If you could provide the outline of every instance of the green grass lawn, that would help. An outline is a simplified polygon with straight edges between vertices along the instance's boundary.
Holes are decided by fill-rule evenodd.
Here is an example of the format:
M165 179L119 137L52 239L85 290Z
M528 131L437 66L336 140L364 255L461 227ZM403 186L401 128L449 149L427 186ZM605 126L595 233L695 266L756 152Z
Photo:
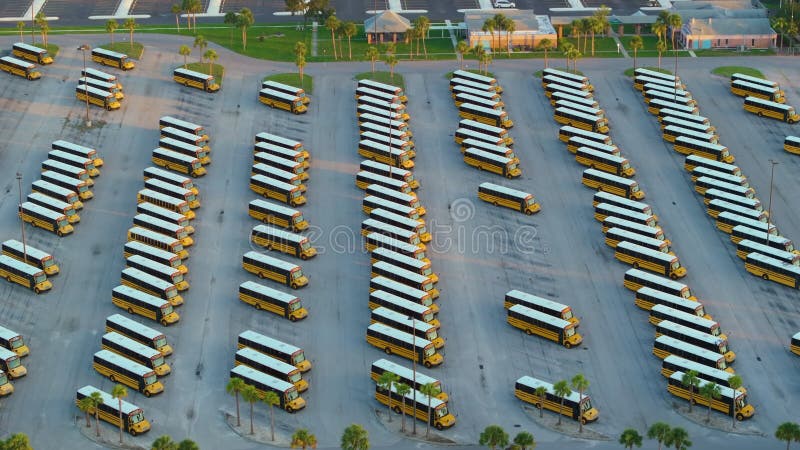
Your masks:
M640 67L640 68L654 71L666 74L672 74L671 70L655 67ZM633 67L626 69L624 72L625 75L632 78L634 77L634 68Z
M742 66L721 66L716 68L711 71L713 74L728 78L734 73L740 73L751 76L759 78L765 78L763 74L760 70L754 68Z
M191 70L205 74L209 74L209 63L192 62L187 64L186 69ZM223 82L224 72L224 66L217 64L212 64L212 68L211 75L213 75L220 86L222 86ZM183 68L183 65L179 66Z
M405 86L403 77L399 74L395 73L393 79L390 75L390 72L384 71L376 71L375 73L369 72L365 72L355 75L355 80L367 79L399 87L405 90Z
M129 40L124 42L115 42L112 44L110 43L98 46L101 48L121 53L128 55L132 59L140 60L142 56L144 49L143 45L139 43L134 41L132 45Z
M697 56L709 57L732 56L766 56L775 54L774 50L770 49L749 49L743 52L733 49L705 49L703 50L696 50L694 51Z
M296 73L284 73L269 75L263 78L263 81L273 81L296 87L301 88L308 94L313 93L313 77L306 74L303 75L303 79L301 84L299 73L295 72Z
M49 42L46 46L42 44L33 44L37 47L45 49L51 57L55 59L55 58L58 54L60 50L60 46L50 43Z
M622 57L621 53L618 53L616 43L613 38L601 37L596 36L594 40L595 55L593 57L591 52L592 46L592 41L591 36L584 45L584 40L581 36L579 49L583 58L596 57ZM567 41L577 47L578 47L578 38L566 37L559 40L561 45ZM563 52L559 50L549 52L552 54L554 53L563 56Z

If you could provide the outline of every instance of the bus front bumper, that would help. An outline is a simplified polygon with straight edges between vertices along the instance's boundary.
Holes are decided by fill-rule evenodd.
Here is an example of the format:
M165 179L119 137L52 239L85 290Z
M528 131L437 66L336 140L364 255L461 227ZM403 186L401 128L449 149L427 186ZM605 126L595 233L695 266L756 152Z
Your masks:
M420 240L424 243L430 242L432 239L432 235L428 232L426 232L420 235L419 236Z
M189 202L189 207L192 209L196 209L200 207L200 202L196 200L195 201Z
M301 231L305 230L309 227L309 223L306 221L301 221L301 222L293 224L293 227L295 231Z
M23 366L19 366L10 370L8 374L8 376L12 379L17 379L23 377L27 375L27 369Z
M59 273L59 267L56 265L47 266L44 270L47 276L55 275Z
M133 428L128 430L129 433L138 435L141 434L148 432L151 428L150 422L146 420L142 420L142 421L134 425Z
M301 320L307 317L308 313L306 309L305 308L301 308L297 310L290 313L290 319L295 320L293 321Z
M291 284L295 285L298 288L305 287L308 283L308 278L305 276L301 276L303 277L291 281Z
M193 240L192 238L187 236L187 237L181 239L180 241L184 248L192 246L194 241Z
M300 393L304 392L309 389L308 388L309 386L307 381L302 379L297 383L296 382L295 386Z
M184 304L184 300L183 299L180 295L176 295L168 300L168 301L173 307L180 306Z
M189 254L187 250L184 249L179 252L178 251L178 256L182 259L180 260L185 260L189 258Z
M188 290L190 286L188 282L184 280L180 282L175 285L178 290L180 291L184 291Z
M195 177L203 176L207 173L206 169L201 167L202 168L197 168L192 170L192 175Z
M736 357L735 352L731 351L729 351L724 354L724 355L726 362L726 363L730 363L734 362Z
M305 373L311 370L312 366L310 362L311 361L305 360L303 361L302 361L298 364L296 366L301 372Z
M71 224L77 223L80 222L80 216L77 214L73 214L69 216L68 217L68 223Z
M415 164L413 161L407 160L408 161L404 161L401 163L401 167L404 169L409 170L413 169Z
M745 419L750 418L754 415L755 411L755 409L752 405L748 404L742 409L738 411Z
M541 208L540 204L536 203L527 208L527 212L528 210L531 214L539 212L541 209Z
M72 204L74 209L79 210L83 209L84 206L82 202L81 201L77 201L73 203Z
M13 351L18 355L16 356L23 357L29 355L29 350L28 346L24 345L23 346L13 349Z
M434 353L431 357L427 358L422 363L428 367L431 367L438 366L442 364L444 360L442 355L438 353Z
M185 265L182 264L177 267L177 269L183 275L184 275L188 274L189 270L188 269Z
M428 278L434 283L438 283L439 279L438 275L434 273L431 273Z
M195 219L196 215L191 209L190 210L181 214L184 214L187 219L191 220Z
M445 343L444 339L440 337L435 338L432 342L434 346L437 350L443 348Z
M305 400L303 398L299 397L298 398L292 401L288 404L286 405L286 409L289 411L297 411L302 409L305 408L306 404Z
M641 200L645 198L645 195L644 191L640 190L632 194L633 199L637 200Z
M5 384L0 386L0 396L4 397L10 395L14 392L14 388L12 384L11 383L7 383Z
M101 158L96 158L94 159L93 160L93 164L96 168L98 167L102 167L104 163L103 159Z
M167 364L166 363L159 366L154 369L154 370L157 376L159 377L163 377L169 375L171 372L171 367Z
M42 283L37 284L36 286L39 290L39 292L42 292L51 290L53 286L51 282L47 280Z
M166 324L170 325L176 323L180 320L180 316L175 312L173 312L162 318L162 319ZM168 346L170 350L170 354L172 352L172 348Z
M154 383L146 386L144 390L145 394L150 396L159 394L163 392L164 391L164 387L162 383L158 381Z
M568 346L571 348L574 348L578 346L582 343L582 336L577 333L572 336L569 337L566 342L564 342L565 347Z
M438 299L440 295L440 293L437 288L436 290L435 288L427 292L431 295L432 300L433 299Z
M682 278L687 275L687 271L685 267L679 267L679 268L671 273L672 278Z
M173 352L173 350L171 346L170 345L166 345L157 349L161 352L163 356L168 356L172 354Z
M89 171L89 175L92 177L96 177L100 175L100 171L98 169L94 168Z
M596 421L599 417L599 413L597 409L596 408L592 408L584 413L583 413L582 417L585 421L587 423Z

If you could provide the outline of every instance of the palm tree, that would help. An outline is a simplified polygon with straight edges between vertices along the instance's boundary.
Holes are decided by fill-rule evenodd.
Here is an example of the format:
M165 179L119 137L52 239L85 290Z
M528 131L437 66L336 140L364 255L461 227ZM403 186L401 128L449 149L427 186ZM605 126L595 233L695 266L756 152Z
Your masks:
M494 42L494 31L496 27L496 25L493 19L494 18L487 18L484 22L481 29L484 33L488 33L491 35L491 39L492 45ZM477 45L481 44L479 42L475 44Z
M642 447L642 436L634 429L628 428L623 431L619 438L618 442L626 448L631 449L635 446L638 447Z
M708 404L708 408L706 422L710 422L711 413L712 405L712 401L720 398L722 390L720 386L713 382L708 382L700 387L699 392L701 396L707 400Z
M511 41L512 35L516 29L515 21L509 18L506 18L504 25L504 29L506 33L507 43L507 55L510 59L511 45Z
M629 42L629 46L630 46L634 53L633 67L635 71L637 66L636 61L637 63L637 55L638 51L644 46L643 39L638 35L634 35Z
M460 69L463 70L464 64L464 56L469 50L469 45L466 40L462 40L457 43L456 47L456 51L459 57Z
M299 447L305 450L308 446L315 449L317 445L317 441L315 435L309 432L307 429L302 428L295 431L292 436L291 444L290 444L293 449Z
M213 75L213 62L217 60L218 59L218 55L215 50L211 49L210 49L205 52L203 56L205 57L209 64L209 75Z
M667 423L661 422L654 422L650 427L647 432L647 438L657 440L658 444L658 450L661 450L662 444L665 441L671 430L671 427Z
M338 60L336 49L335 32L340 27L340 22L338 18L334 15L330 15L325 21L325 27L331 31L332 43L332 49L334 58Z
M184 56L184 68L187 68L188 63L187 59L191 52L192 51L190 47L186 45L182 45L179 49L179 54L183 56Z
M542 418L543 416L544 403L546 399L547 389L545 386L540 386L535 389L534 394L539 398L539 402L537 406L539 410L539 417Z
M584 35L582 51L584 53L586 53L586 47L589 41L589 34L594 35L594 28L595 18L591 17L581 19L582 23L582 27ZM577 46L578 50L581 50L581 46Z
M579 392L579 404L582 404L583 393L589 386L589 382L583 375L579 373L574 376L571 381L571 388ZM583 424L585 423L585 419L581 416L579 419L579 432L582 433Z
M417 52L419 55L419 30L413 27L407 30L405 34L405 41L409 46L409 57L412 61L414 57L414 42L417 41Z
M572 393L571 389L570 389L566 380L560 380L553 385L553 390L555 395L560 398L560 405L558 413L558 425L561 425L563 405L566 397ZM578 51L574 47L569 51Z
M298 69L300 80L301 87L304 87L304 67L307 65L306 60L304 55L298 55L297 57L296 55L295 63Z
M523 431L518 433L515 437L513 441L514 447L517 450L532 450L536 448L536 443L533 435L528 432Z
M307 48L306 44L302 41L297 41L295 44L294 48L294 52L295 56L305 56L307 53Z
M105 30L110 34L112 47L114 42L113 39L113 35L117 28L118 29L119 25L117 21L112 19L112 20L107 20Z
M500 32L505 30L506 24L506 17L502 14L496 14L493 16L494 28L497 33L497 44L496 48L499 49L500 47L500 36L501 36Z
M398 383L395 387L396 392L401 398L402 409L401 410L401 431L405 433L405 403L406 397L404 396L411 391L411 387L404 383Z
M201 60L200 62L202 63L204 58L203 53L204 49L208 46L208 42L204 37L204 36L199 34L197 35L196 35L194 40L193 47L197 48L198 47L200 48Z
M386 371L379 377L377 381L377 385L381 388L387 390L386 394L388 399L389 418L388 422L392 421L391 413L392 405L392 397L391 393L393 385L399 382L399 376L392 372ZM390 57L395 56L390 54L387 58L387 64Z
M92 400L93 407L94 411L95 422L96 428L96 436L100 438L99 417L99 407L103 402L103 397L99 391L94 391L89 396Z
M135 19L131 17L131 18L126 19L124 23L123 24L123 28L127 29L129 31L130 39L130 48L132 52L133 50L133 38L134 30L137 26Z
M232 36L233 30L236 26L238 18L236 12L230 11L225 14L223 22L231 27L229 31L229 44L232 48Z
M664 39L659 39L656 45L656 49L658 53L658 67L660 70L661 66L661 61L662 53L664 53L667 49L667 45Z
M482 46L480 42L479 42L475 44L475 45L470 51L474 54L475 54L478 61L478 71L480 71L482 67L483 57L483 56L486 52L484 47Z
M4 441L0 441L0 448L7 450L33 450L27 435L23 433L16 433L8 439Z
M368 450L369 448L368 432L360 425L356 424L352 424L345 429L341 438L340 446L342 450Z
M664 22L658 21L653 24L651 28L653 32L658 38L659 40L663 40L666 38L667 24Z
M229 381L226 386L226 392L234 396L235 397L236 407L237 427L241 427L240 418L239 397L239 393L241 392L245 385L244 381L240 378L236 377L232 377Z
M41 11L35 15L35 21L36 25L40 27L40 31L44 45L47 46L48 41L47 40L47 34L49 31L49 25L45 15L43 11Z
M200 450L200 448L198 444L192 440L190 439L184 439L178 443L176 449L179 450Z
M594 56L595 52L594 41L594 37L595 33L604 33L608 30L609 24L608 17L610 13L610 9L605 6L606 5L601 5L599 9L594 12L593 17L594 20L592 34L592 55Z
M664 442L667 447L673 446L677 450L685 450L690 447L691 447L692 443L689 439L688 432L684 429L680 427L672 428L668 434Z
M572 59L573 63L573 72L576 73L578 72L577 67L577 61L580 57L584 56L583 55L575 46L568 51L568 59Z
M122 404L123 398L127 397L128 393L126 387L120 384L116 384L112 389L111 394L112 398L116 398L118 401L119 423L119 442L122 443L123 441L123 433Z
M681 28L683 23L680 14L670 14L667 18L667 24L670 29L671 38L673 51L677 52L675 40L675 35L677 31Z
M274 406L280 404L280 398L276 393L272 391L267 391L264 395L261 401L268 405L270 409L271 436L271 441L275 441L274 422Z
M77 405L80 411L84 412L86 421L86 426L87 428L91 427L90 418L90 413L94 407L94 400L90 397L87 396L78 401Z
M369 46L365 52L365 57L369 59L371 63L371 71L374 75L375 71L375 64L379 56L379 52L376 46Z
M176 27L178 32L180 32L179 16L182 12L182 8L180 4L173 4L171 7L171 13L174 14L176 22Z
M237 16L237 27L241 29L242 33L242 40L243 50L246 50L247 32L248 28L254 24L254 17L252 11L248 8L242 8Z
M791 441L800 441L800 427L797 423L789 422L784 422L778 426L775 432L775 437L782 441L786 441L787 443L786 449L789 450L789 448Z
M733 375L728 378L728 383L729 387L735 391L738 391L742 387L743 383L742 378L738 375ZM733 405L734 411L733 409L734 414L732 416L732 426L734 429L736 425L736 421L738 413L738 406L735 401Z
M305 9L306 5L304 0L285 0L285 4L287 9L293 17L297 13L302 13Z
M189 0L189 7L188 9L192 16L193 28L196 31L196 21L197 13L202 10L202 5L200 0Z
M481 56L481 61L483 65L484 69L484 75L488 75L488 71L489 65L492 61L493 59L491 54L484 52Z
M479 440L479 444L482 446L486 446L494 450L498 446L504 448L508 445L509 437L507 433L498 425L488 425L480 435Z
M357 34L357 28L355 23L351 21L346 21L342 26L342 33L347 37L348 41L348 55L350 60L352 60L352 55L351 38Z
M427 16L422 15L417 18L416 21L418 25L418 33L422 40L425 57L427 59L426 37L431 25L430 20Z
M539 43L539 47L543 50L544 50L545 56L545 68L548 68L548 50L549 50L553 47L553 43L550 39L546 38L542 39L541 39Z
M151 450L175 450L176 446L175 442L172 439L169 435L162 435L153 442L151 446Z
M433 383L427 383L419 387L421 388L418 390L427 397L428 409L428 416L426 422L426 438L429 438L430 424L432 417L431 399L437 396L441 393L441 389L437 385Z
M261 399L256 388L252 385L245 385L241 391L242 399L250 404L250 435L254 434L254 404Z
M584 22L580 19L574 19L571 23L571 34L577 38L576 46L580 49L580 37L583 32L584 28Z
M774 30L778 33L780 41L779 42L779 48L782 47L783 41L783 33L789 23L785 17L776 17L771 20L771 25Z
M684 387L688 387L690 391L689 398L689 413L693 412L692 411L692 406L694 403L694 396L695 388L699 386L700 381L697 376L697 372L693 370L690 370L682 374L681 382Z
M18 21L16 27L17 25L17 30L19 31L20 37L20 42L23 42L23 32L25 28L25 22L23 21Z

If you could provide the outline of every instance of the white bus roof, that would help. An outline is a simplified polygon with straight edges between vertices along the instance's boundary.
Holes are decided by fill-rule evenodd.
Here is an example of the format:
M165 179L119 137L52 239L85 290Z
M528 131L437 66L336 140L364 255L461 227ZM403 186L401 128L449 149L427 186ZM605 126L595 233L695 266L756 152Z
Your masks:
M399 341L402 341L410 345L415 345L421 349L433 344L425 338L414 336L411 334L394 328L381 323L374 323L368 326L368 330L386 335Z
M643 254L649 257L654 259L658 259L665 263L672 263L672 261L677 259L677 256L664 253L626 241L618 242L617 249L621 248L635 251L638 253Z
M31 211L53 220L57 220L61 218L65 218L64 214L52 210L38 205L31 202L26 201L21 204L21 209Z
M533 195L532 194L508 187L488 182L484 182L479 185L479 190L482 189L490 190L500 192L519 199L521 200L526 198Z
M287 304L298 298L297 296L279 291L270 287L251 281L246 281L240 284L240 289L248 289L270 297Z
M378 285L395 291L399 291L416 298L428 297L427 293L423 291L382 276L378 276L370 280L370 284Z
M262 234L274 237L278 239L300 244L305 241L309 241L307 237L268 225L262 224L258 224L252 230L251 234Z
M160 351L156 350L141 343L116 332L110 332L103 335L102 338L148 358L154 358L163 356Z
M537 320L558 328L563 329L570 326L570 322L564 320L535 310L521 304L516 304L509 308L509 311L523 315Z
M215 76L207 74L182 68L177 68L173 70L176 73L182 74L201 79L209 80L213 80Z
M96 357L107 361L110 363L128 370L141 377L147 376L153 374L153 370L139 363L108 350L100 350L93 355Z
M277 180L265 176L260 174L252 175L250 179L257 181L262 184L270 185L276 188L284 190L289 192L297 188L297 186Z
M253 251L248 251L250 252L245 253L244 257L256 260L263 263L280 268L287 271L292 271L299 267L298 265L281 260L264 254Z
M254 381L261 384L281 392L286 392L290 390L296 390L295 386L290 383L243 365L240 365L235 367L230 371L234 374L242 378L245 383L249 381Z
M374 232L370 232L366 237L367 241L373 240L374 241L379 241L385 244L395 248L401 248L408 252L413 253L421 249L415 245L402 241L390 237L380 233Z
M48 257L52 257L53 256L45 252L26 243L25 245L21 242L14 239L10 239L3 242L2 245L4 247L8 247L23 253L23 247L27 255L34 259L41 260Z
M114 314L107 317L106 321L113 323L133 331L148 338L153 339L164 337L163 333L140 323L120 314Z
M244 347L237 350L236 354L261 364L288 376L289 374L298 370L296 367L292 365L271 357L249 347Z
M512 161L511 159L489 152L472 147L470 147L465 150L465 154L471 154L482 157L486 159L494 161L500 164L505 165L511 163Z
M268 347L273 348L290 355L303 350L300 348L292 345L250 330L246 330L238 335L239 338L251 341L257 342L262 345Z
M552 395L556 395L553 388L553 384L528 376L524 376L518 379L517 379L516 383L527 386L533 391L539 387L545 387L548 393ZM580 393L573 391L565 398L574 404L578 404L580 400ZM583 396L584 399L588 398L585 392Z
M95 392L99 392L105 405L115 411L119 411L119 403L121 400L122 406L122 413L126 415L142 410L142 409L122 399L114 398L109 394L91 385L87 385L77 390L79 393L86 397L90 397Z
M385 371L391 372L405 379L414 380L421 385L432 383L440 383L440 381L434 378L422 373L417 370L413 371L409 368L385 359L380 359L373 362L372 366L377 367Z
M176 288L173 284L151 275L138 269L131 267L126 267L121 272L125 274L147 284L157 288L160 290L166 290L170 288Z

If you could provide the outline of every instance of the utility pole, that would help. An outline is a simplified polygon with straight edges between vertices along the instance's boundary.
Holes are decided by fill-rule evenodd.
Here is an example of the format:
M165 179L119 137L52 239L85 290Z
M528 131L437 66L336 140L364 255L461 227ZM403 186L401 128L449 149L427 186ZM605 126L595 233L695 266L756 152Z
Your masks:
M773 223L772 216L771 206L772 198L773 187L774 175L774 169L778 162L773 160L774 159L769 159L771 166L770 188L769 192L768 207L768 220L767 225L768 223L766 234L766 240L765 244L769 246L769 224Z
M23 259L26 264L27 262L27 258L26 239L24 223L20 215L21 232L22 236L23 250ZM16 178L18 182L19 199L18 208L18 212L21 212L22 196L22 190L21 188L22 174L19 172L16 173Z
M416 387L416 361L417 355L415 338L416 336L416 320L414 317L410 317L412 321L412 346L414 349L415 356L412 362L412 395L414 414L414 419L412 422L412 434L416 436L416 406L417 408L416 395L417 390ZM429 416L430 418L430 412L428 412Z
M92 128L92 123L89 116L90 112L89 111L89 98L88 85L84 84L85 91L86 109L86 124L87 128ZM77 49L82 51L83 57L83 73L86 74L86 51L91 48L87 44L83 44Z

